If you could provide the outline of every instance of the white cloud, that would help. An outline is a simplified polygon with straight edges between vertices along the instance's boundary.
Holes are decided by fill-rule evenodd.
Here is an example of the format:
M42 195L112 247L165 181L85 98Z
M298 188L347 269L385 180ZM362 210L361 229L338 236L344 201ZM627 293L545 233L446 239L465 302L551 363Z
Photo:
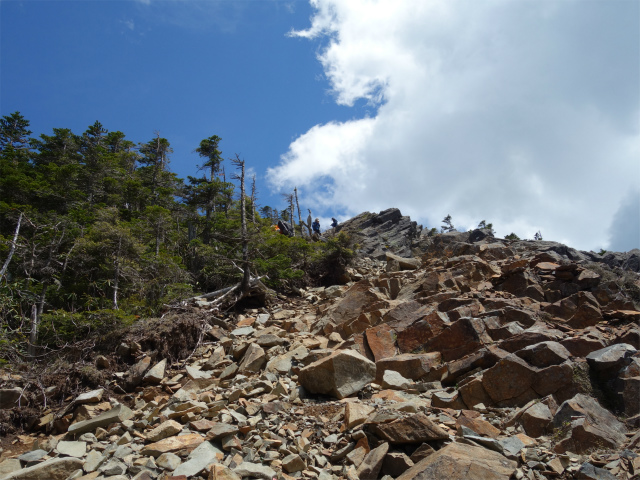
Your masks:
M121 23L127 28L131 31L135 30L135 24L134 20L130 19L126 19L128 20L122 20Z
M610 238L609 248L614 251L627 251L636 248L640 248L640 190L631 191L620 201L620 205L614 216L609 230Z
M449 212L457 226L475 226L482 218L492 223L500 236L513 232L530 239L540 229L545 239L561 241L577 248L590 249L609 245L607 228L625 193L640 181L638 123L640 74L639 3L626 1L594 2L567 1L517 2L502 0L467 1L311 0L316 9L310 29L291 35L327 39L326 47L318 54L338 104L351 105L362 99L379 107L374 117L315 126L294 141L278 166L269 170L269 179L276 188L299 187L308 203L328 216L337 211L352 214L395 206L429 227L438 225Z

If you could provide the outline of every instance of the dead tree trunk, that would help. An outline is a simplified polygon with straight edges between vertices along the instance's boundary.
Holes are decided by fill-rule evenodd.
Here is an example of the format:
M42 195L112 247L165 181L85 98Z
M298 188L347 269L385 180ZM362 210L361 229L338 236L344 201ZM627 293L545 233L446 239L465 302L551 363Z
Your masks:
M256 187L256 177L255 173L252 177L252 192L251 196L252 218L252 222L255 226L256 220L255 221L256 206L256 196L257 192Z
M241 285L241 290L243 295L248 293L250 285L249 249L249 241L247 233L246 214L245 183L245 161L240 159L236 153L236 157L233 162L241 172L239 177L240 183L240 199L241 221L241 232L242 252L243 274Z
M301 236L305 236L304 235L302 227L303 223L301 216L301 212L298 200L297 189L297 187L294 187L294 194L295 202L297 207L297 211L299 220L300 230Z
M11 247L7 258L4 263L0 272L0 279L4 276L7 270L13 255L15 251L17 240L19 233L22 221L23 213L20 213L17 224L11 244Z

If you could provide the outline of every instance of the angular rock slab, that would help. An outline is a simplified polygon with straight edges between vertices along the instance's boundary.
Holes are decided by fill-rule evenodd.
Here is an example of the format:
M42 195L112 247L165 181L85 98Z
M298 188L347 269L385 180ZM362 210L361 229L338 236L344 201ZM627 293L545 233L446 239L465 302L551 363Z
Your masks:
M173 476L186 475L184 476L191 477L197 475L211 465L218 462L218 454L222 455L221 451L210 443L208 442L203 442L190 453L187 461L178 466L173 472Z
M276 472L269 467L264 465L248 462L243 462L235 468L233 470L234 473L242 477L261 478L259 479L270 480L277 476Z
M173 452L184 449L193 449L203 442L204 438L199 434L187 434L185 435L173 436L152 444L146 445L143 448L140 452L141 455L149 455L154 457L158 457L164 453Z
M64 457L66 458L55 458L36 465L13 472L3 478L3 480L66 480L69 475L75 471L82 468L83 462L81 459Z
M354 351L348 350L336 351L336 352L301 369L298 376L300 384L308 391L312 393L331 395L339 399L347 397L356 393L375 379L376 371L376 364Z
M562 403L553 419L554 427L562 429L570 426L566 437L555 446L555 451L561 453L568 451L576 453L584 453L595 447L618 449L626 442L626 428L616 417L607 410L599 405L595 399L579 393L571 399Z
M367 425L368 429L375 435L381 439L393 444L421 443L427 441L446 439L450 436L442 429L429 419L426 415L420 413L408 417L399 419L388 423L372 424Z
M484 448L456 443L451 443L419 462L399 476L396 480L508 480L515 471L517 466L517 462L510 460L498 453Z
M134 413L129 408L122 404L119 404L118 406L93 418L73 424L68 429L69 433L79 434L94 431L99 427L105 427L112 423L120 423L133 417Z

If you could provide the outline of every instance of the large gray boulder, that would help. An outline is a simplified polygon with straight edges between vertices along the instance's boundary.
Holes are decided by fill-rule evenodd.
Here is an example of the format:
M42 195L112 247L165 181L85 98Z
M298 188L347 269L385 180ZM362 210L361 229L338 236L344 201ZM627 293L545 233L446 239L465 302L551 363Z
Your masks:
M375 258L379 260L385 260L387 251L404 258L412 257L411 249L412 243L419 238L422 227L408 217L402 215L399 209L391 208L377 213L365 212L341 224L335 228L336 232L344 231L349 234L360 247L359 254Z
M353 395L375 379L376 371L376 364L353 350L340 350L301 369L298 376L300 384L310 393L331 395L340 399Z

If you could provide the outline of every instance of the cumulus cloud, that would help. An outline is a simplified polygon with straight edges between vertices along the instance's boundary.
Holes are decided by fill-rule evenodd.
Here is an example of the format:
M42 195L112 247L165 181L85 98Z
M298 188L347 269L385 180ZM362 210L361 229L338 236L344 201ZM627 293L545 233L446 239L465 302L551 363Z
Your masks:
M267 173L273 188L289 188L296 184L308 203L330 217L335 212L353 214L396 206L428 227L439 226L442 218L450 213L457 227L472 228L482 219L492 223L500 236L513 232L530 239L540 229L545 239L560 241L585 250L609 245L608 228L625 192L638 183L640 50L637 2L618 1L602 2L558 1L537 2L437 0L414 1L384 0L312 0L315 11L310 28L290 35L326 40L318 56L337 103L349 106L364 101L376 107L373 117L317 125L293 141L279 164Z
M610 240L609 249L615 251L627 251L636 248L640 248L640 190L630 191L622 200L613 218L609 232L610 236Z

